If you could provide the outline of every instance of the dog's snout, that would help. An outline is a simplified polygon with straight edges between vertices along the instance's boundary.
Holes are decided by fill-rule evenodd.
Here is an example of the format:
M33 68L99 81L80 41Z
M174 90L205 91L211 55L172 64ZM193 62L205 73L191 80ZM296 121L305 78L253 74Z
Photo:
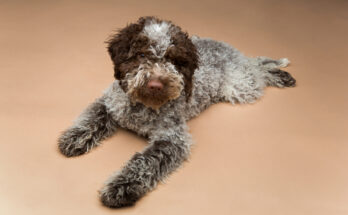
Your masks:
M158 80L150 80L147 85L147 88L154 91L159 91L163 89L163 84Z

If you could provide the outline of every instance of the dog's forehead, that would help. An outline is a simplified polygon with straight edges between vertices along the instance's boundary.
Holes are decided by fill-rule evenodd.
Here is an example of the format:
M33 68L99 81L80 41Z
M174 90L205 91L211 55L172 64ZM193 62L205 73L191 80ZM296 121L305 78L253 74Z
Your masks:
M169 23L164 21L159 22L153 21L151 21L145 24L145 25L142 33L149 38L152 43L153 44L149 47L150 51L152 51L155 56L159 57L163 57L166 51L171 45L172 44L171 33L172 24Z

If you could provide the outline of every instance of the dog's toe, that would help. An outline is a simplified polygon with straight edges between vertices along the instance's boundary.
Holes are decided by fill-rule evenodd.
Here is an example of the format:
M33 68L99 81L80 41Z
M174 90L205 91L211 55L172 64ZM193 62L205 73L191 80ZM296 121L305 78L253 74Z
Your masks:
M284 88L285 87L294 87L296 85L296 81L291 75L291 74L285 71L283 71L280 76L281 79L283 83Z
M87 152L88 150L89 142L90 142L88 138L84 138L84 133L75 129L72 129L65 131L58 140L58 147L61 153L67 157L71 157L81 155Z
M139 195L138 195L133 191L129 185L130 184L120 184L116 185L108 185L101 190L100 193L100 199L103 204L108 207L113 208L118 208L130 206L134 205L135 202L139 199Z
M71 143L61 142L59 142L59 149L62 154L68 157L78 156L84 154L85 152L85 150L81 148L78 148Z
M279 87L292 87L296 86L296 81L291 75L291 74L285 71L278 69L277 70L269 71L270 75L271 73L273 77L271 81L271 85Z

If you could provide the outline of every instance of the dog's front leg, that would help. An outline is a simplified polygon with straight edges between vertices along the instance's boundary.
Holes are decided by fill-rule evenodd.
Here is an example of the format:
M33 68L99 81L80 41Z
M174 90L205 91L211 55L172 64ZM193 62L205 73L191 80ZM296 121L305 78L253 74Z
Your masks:
M83 154L87 152L92 148L98 145L100 141L112 135L116 131L117 124L108 112L104 102L104 98L99 98L93 103L89 105L86 109L77 119L71 127L64 131L58 140L59 148L61 153L69 157L73 156L77 156Z
M150 137L150 146L140 153L136 153L120 172L117 173L108 180L104 188L100 191L102 203L109 207L115 207L115 208L132 205L134 203L148 192L155 188L158 182L162 181L167 176L180 166L187 158L190 151L191 139L186 130L186 124L172 129L162 129L160 130Z

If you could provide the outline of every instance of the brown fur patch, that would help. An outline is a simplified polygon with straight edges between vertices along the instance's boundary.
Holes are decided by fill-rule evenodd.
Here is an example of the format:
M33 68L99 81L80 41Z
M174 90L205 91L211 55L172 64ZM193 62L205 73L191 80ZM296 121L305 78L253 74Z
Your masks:
M173 25L170 21L166 21L172 25L171 35L172 45L167 51L163 59L158 59L149 49L150 45L154 45L155 41L150 41L150 39L141 33L146 23L150 21L159 23L162 21L154 17L142 17L135 23L129 25L122 29L108 41L108 50L114 65L114 77L119 80L123 90L128 93L133 101L140 102L149 107L156 109L170 100L177 98L180 94L183 87L188 100L192 90L192 78L195 70L198 66L198 57L196 48L188 37L187 33L183 32L180 27ZM161 81L164 85L163 90L155 93L146 88L146 83L152 79L152 69L150 65L154 66L157 62L163 69L161 77ZM135 85L134 78L136 78L138 73L141 68L147 70L149 76L142 76L143 80L141 85ZM180 75L166 71L164 66L168 61L174 65L177 70L183 77L182 79Z
M121 64L129 60L130 56L130 50L132 46L139 44L135 42L135 40L138 36L139 34L142 30L146 21L149 18L145 17L141 17L137 22L129 25L122 29L116 34L111 36L111 37L112 38L107 41L108 45L108 51L114 64L114 75L116 79L122 79L125 75L120 69Z
M188 37L187 32L182 32L180 28L178 27L180 31L172 37L174 46L170 47L167 51L165 58L172 62L184 76L185 86L185 92L188 99L192 92L192 79L194 72L198 67L198 56L197 51L191 40Z

